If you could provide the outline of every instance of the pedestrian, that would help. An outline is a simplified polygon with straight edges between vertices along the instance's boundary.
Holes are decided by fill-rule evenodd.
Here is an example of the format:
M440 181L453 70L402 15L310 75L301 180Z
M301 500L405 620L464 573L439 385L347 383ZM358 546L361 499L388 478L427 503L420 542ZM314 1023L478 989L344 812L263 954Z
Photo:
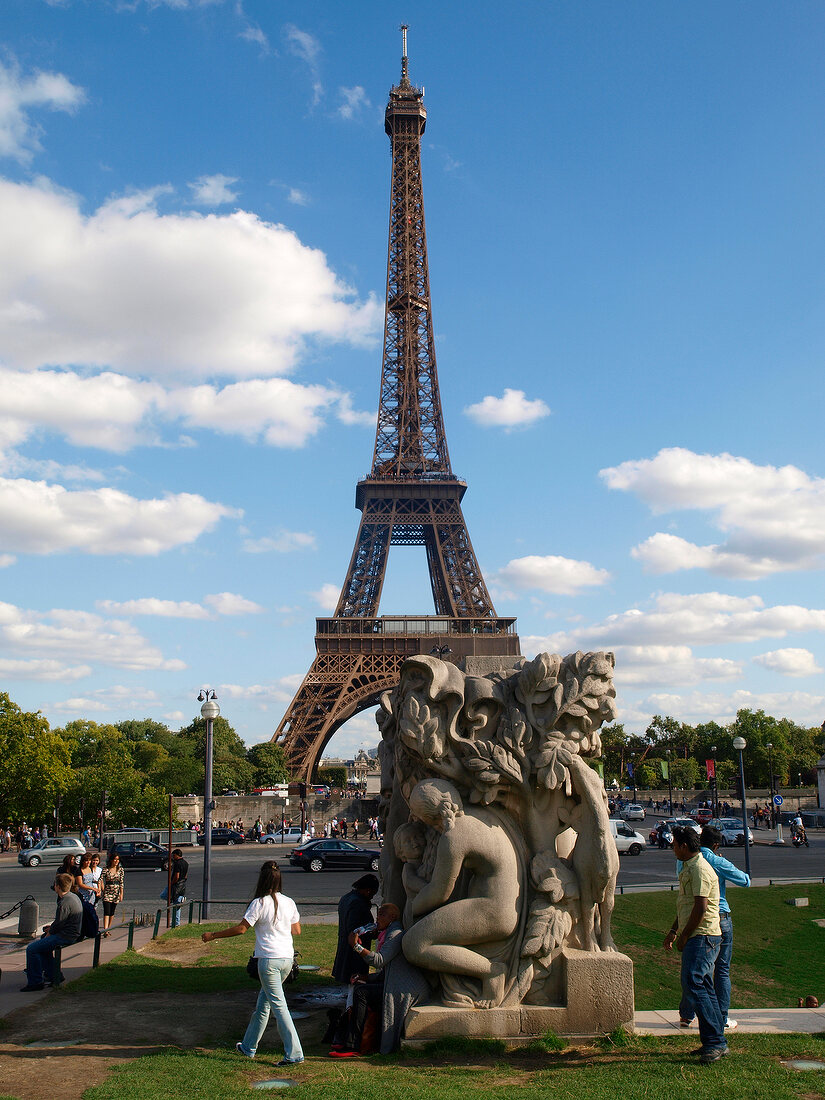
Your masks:
M54 949L74 944L80 939L83 913L81 900L73 891L72 875L58 873L54 885L57 901L55 918L51 925L44 926L42 937L29 943L26 948L26 966L27 984L19 991L28 992L42 990L46 984L52 985L56 977L54 970Z
M281 893L281 873L275 861L266 861L261 867L254 897L240 922L234 926L217 932L203 932L202 939L205 944L215 939L242 935L252 926L255 930L255 957L258 961L258 974L261 986L256 1005L243 1039L236 1044L236 1051L248 1058L254 1058L271 1013L274 1017L279 1034L284 1046L284 1057L277 1065L282 1066L298 1064L304 1060L301 1044L288 1009L282 985L291 971L294 961L293 936L301 933L299 912L293 900Z
M724 1032L724 1022L714 985L714 969L721 943L719 915L719 879L700 851L700 838L691 827L675 826L673 830L673 849L677 860L681 861L676 919L662 944L667 952L675 948L681 952L681 981L683 997L688 999L696 1011L701 1039L700 1060L704 1065L714 1062L726 1055L728 1050Z
M333 976L342 984L348 984L354 975L367 975L370 966L349 944L349 937L356 929L372 925L374 921L371 902L378 890L379 882L374 874L366 874L354 882L350 891L341 897L338 907L338 938L337 949L332 971ZM370 935L362 934L361 939L370 939Z
M722 832L711 826L705 826L700 836L701 854L710 865L718 877L721 943L714 969L714 986L725 1030L734 1030L739 1023L728 1016L731 992L730 969L733 947L733 929L731 911L726 896L726 886L728 882L749 888L751 881L750 876L717 853L722 841ZM680 1027L690 1027L695 1015L692 1004L683 999L680 1005ZM682 869L677 861L677 871Z
M107 866L102 875L103 929L102 935L107 938L110 936L110 927L117 905L123 902L125 872L120 863L120 857L114 849L110 849L107 860Z
M175 848L172 854L172 864L171 899L173 904L171 925L174 929L180 925L182 904L186 901L186 886L189 864L184 858L180 848Z
M80 865L77 869L75 875L74 888L83 900L95 906L101 891L98 882L100 874L95 875L92 865L93 856L97 853L86 852L81 858Z

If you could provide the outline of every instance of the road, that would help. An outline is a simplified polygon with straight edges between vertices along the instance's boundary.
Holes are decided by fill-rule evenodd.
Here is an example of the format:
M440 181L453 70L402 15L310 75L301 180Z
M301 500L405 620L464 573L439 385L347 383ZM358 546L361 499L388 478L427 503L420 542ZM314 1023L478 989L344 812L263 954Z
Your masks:
M262 846L250 843L242 846L213 848L211 897L236 904L213 904L211 915L218 919L234 919L240 915L242 905L252 894L263 859L277 858L282 868L284 892L297 901L307 923L321 914L333 914L338 899L359 875L360 871L310 873L289 866L287 859L291 845ZM779 848L758 842L768 838L767 830L756 831L757 843L750 849L751 875L755 879L825 876L825 830L809 831L810 848L794 849L789 840L784 847ZM0 857L0 914L30 893L39 903L44 922L50 918L54 904L54 894L49 890L56 870L50 867L24 868L16 862L16 855L7 854ZM638 856L622 855L617 887L631 888L643 884L659 884L665 887L676 882L673 852L648 847ZM165 873L127 870L125 900L122 910L125 915L154 912L160 903L159 896L166 882ZM189 899L202 897L203 849L184 849L189 865ZM722 853L739 867L744 868L744 849L728 847ZM656 818L649 817L645 822L633 823L646 837Z

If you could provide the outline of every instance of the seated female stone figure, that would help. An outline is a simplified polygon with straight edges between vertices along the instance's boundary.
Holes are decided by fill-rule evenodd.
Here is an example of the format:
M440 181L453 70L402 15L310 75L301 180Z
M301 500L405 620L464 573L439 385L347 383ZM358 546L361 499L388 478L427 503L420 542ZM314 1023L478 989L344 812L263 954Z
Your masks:
M444 975L459 975L480 980L480 996L472 998L476 1007L492 1007L502 1003L508 966L502 959L502 948L518 925L519 877L517 856L507 832L491 811L477 807L464 808L458 790L446 780L424 779L413 789L408 803L413 817L440 833L430 881L422 884L412 901L412 915L415 921L403 939L403 952L412 964L440 973L445 994L444 1003L466 1005L470 998L464 995L452 1001L449 991L455 986Z

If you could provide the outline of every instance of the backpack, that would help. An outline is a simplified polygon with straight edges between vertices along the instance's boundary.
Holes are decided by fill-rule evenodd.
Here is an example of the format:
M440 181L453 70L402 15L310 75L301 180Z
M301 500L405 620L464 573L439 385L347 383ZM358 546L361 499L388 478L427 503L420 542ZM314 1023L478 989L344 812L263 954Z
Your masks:
M93 938L97 936L99 931L99 919L93 904L81 898L82 909L81 938Z

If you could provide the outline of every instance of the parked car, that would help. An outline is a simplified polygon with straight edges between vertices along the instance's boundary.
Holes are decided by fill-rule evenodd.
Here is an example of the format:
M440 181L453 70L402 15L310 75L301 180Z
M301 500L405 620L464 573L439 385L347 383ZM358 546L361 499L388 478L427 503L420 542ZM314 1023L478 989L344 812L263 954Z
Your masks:
M159 871L167 869L168 853L166 849L150 841L132 841L113 844L112 850L120 857L121 865L128 869L143 869Z
M287 826L283 830L277 829L273 832L267 833L263 835L259 838L259 843L273 844L278 843L299 843L303 834L300 826Z
M710 820L709 825L719 830L722 835L722 846L744 846L744 833L742 820L734 818L718 818ZM753 843L753 834L748 827L748 842L750 847Z
M346 840L332 839L321 839L308 842L297 847L290 853L290 864L316 873L326 869L333 870L355 868L377 871L379 867L380 852L366 849Z
M626 806L622 812L622 816L625 821L636 820L644 821L646 816L646 811L639 803L631 803Z
M18 853L18 864L29 867L36 867L41 864L48 865L58 865L62 863L65 856L70 854L79 857L83 855L86 850L83 844L75 838L67 837L45 838L29 849L23 850Z
M632 829L624 820L609 819L609 823L611 834L615 841L619 854L639 855L645 848L644 835Z
M244 843L246 839L242 833L234 829L224 828L214 828L211 832L211 841L212 845L220 844L231 845ZM199 835L198 840L199 845L203 845L205 841L205 835Z

